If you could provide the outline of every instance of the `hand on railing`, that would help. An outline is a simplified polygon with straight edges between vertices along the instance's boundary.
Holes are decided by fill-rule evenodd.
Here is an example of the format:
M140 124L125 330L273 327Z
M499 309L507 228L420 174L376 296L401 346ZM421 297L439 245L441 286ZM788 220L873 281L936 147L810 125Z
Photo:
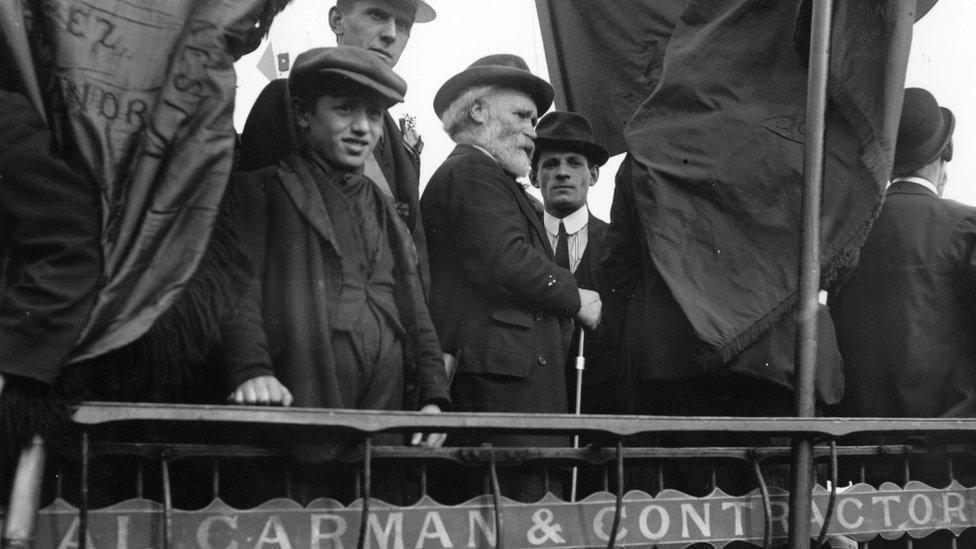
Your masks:
M417 432L412 435L411 446L422 446L428 448L440 448L445 442L447 435L446 433L430 433L425 438L423 433ZM427 404L419 410L423 413L441 413L440 407L435 404Z
M265 375L252 378L239 385L235 391L228 396L228 401L235 404L254 405L273 405L290 406L293 401L290 391L274 376Z

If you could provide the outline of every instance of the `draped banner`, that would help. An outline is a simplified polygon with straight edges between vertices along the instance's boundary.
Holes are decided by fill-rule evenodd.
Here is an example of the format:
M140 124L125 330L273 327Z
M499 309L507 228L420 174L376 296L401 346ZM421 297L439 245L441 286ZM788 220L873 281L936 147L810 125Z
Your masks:
M596 141L604 145L612 155L624 152L626 147L623 137L624 126L637 108L653 90L659 79L668 42L687 0L537 0L537 5L551 81L556 90L556 109L581 113L592 122Z
M23 91L37 103L43 101L51 126L66 150L79 155L91 177L101 185L102 241L105 269L100 295L72 360L92 357L127 344L142 335L171 304L194 271L204 252L231 167L235 136L232 120L236 82L233 62L263 29L255 27L265 0L45 0L23 5L17 0L3 7L0 22L11 59L5 64L16 68Z
M652 259L704 345L702 358L706 366L726 363L793 309L797 286L806 105L808 27L802 24L810 3L797 0L689 0L668 44L660 84L629 122L625 135L634 164L633 185L645 243ZM842 268L850 264L880 206L884 186L890 174L915 10L914 1L867 0L836 3L831 45L822 219L822 251L823 283L827 286Z
M237 510L218 500L198 511L172 511L170 529L174 547L307 548L356 548L362 517L361 501L346 507L333 500L319 499L304 507L291 500L278 499L249 510ZM828 537L845 537L865 542L879 536L893 540L907 533L917 539L942 529L958 533L976 525L976 490L954 483L940 490L912 480L903 488L887 482L878 489L860 483L839 494L831 514L828 491L818 485L813 492L811 535L817 537L826 521ZM616 546L681 548L704 542L718 549L737 539L762 545L767 525L763 499L758 490L743 496L731 496L719 490L699 499L670 489L653 496L636 490L624 495ZM494 507L489 495L455 506L443 506L428 497L409 507L394 507L372 500L364 546L376 549L433 548L493 548L497 541ZM564 502L550 494L532 505L502 499L503 545L509 549L606 547L614 520L616 498L604 491L575 503ZM147 500L131 500L89 513L87 548L118 548L164 547L164 523L167 519L162 506ZM40 512L36 543L38 547L78 547L79 520L78 509L60 500ZM788 530L788 493L770 487L770 521L773 540L785 543Z

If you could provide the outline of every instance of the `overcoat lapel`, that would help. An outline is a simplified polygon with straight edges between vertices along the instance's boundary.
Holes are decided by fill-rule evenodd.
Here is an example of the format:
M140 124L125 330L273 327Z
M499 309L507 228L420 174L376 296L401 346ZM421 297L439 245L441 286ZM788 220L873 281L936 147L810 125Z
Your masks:
M342 256L335 235L333 225L320 192L314 184L314 177L307 163L294 155L279 164L278 171L278 178L295 207L300 214L325 241L331 245L337 255Z

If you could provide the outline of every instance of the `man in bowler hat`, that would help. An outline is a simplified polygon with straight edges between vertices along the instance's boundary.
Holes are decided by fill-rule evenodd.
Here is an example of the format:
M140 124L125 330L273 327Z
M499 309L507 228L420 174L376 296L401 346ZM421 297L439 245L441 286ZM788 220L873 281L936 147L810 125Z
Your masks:
M586 381L583 385L581 408L585 413L610 413L621 412L616 405L619 401L612 374L617 324L607 317L611 307L608 297L608 286L600 264L607 224L589 211L587 204L588 190L598 181L600 168L609 158L608 150L596 142L590 122L583 116L575 113L555 111L545 115L538 121L530 180L541 192L544 205L543 221L556 264L572 271L579 287L599 292L604 303L602 320L598 329L584 336L584 355L586 359ZM576 358L579 352L579 331L575 331L567 358L566 369L570 409L575 409Z
M976 209L941 198L946 182L947 163L951 160L954 117L950 110L939 106L933 96L922 88L907 88L898 134L893 175L880 213L860 253L859 262L839 290L831 297L830 305L845 366L846 388L843 404L845 415L879 417L972 417L976 411L976 387L974 381L976 354Z
M493 412L565 413L568 409L564 370L574 317L590 329L599 323L601 305L598 293L579 288L571 270L556 265L545 227L517 179L529 174L534 145L536 117L550 107L554 93L550 84L531 73L521 57L501 53L480 59L445 83L435 95L434 108L457 147L433 175L421 200L430 253L431 277L431 314L445 351L456 358L457 365L451 390L452 400L458 411ZM524 435L480 437L461 434L467 444L486 442L507 446L545 446L569 444L566 437ZM535 500L546 491L540 477L516 476L509 487L503 478L503 492L518 500Z
M896 144L893 178L887 190L881 211L862 247L857 265L829 301L844 365L846 388L840 414L857 417L972 417L976 412L976 213L976 208L941 198L947 181L947 166L952 157L953 112L939 105L931 93L921 88L907 88ZM948 485L950 474L943 457L913 460L910 477L937 487ZM916 541L916 547L951 547L947 531ZM885 480L904 481L897 471L892 476L867 480L876 483ZM870 470L877 476L887 473L877 466ZM963 479L956 477L969 485L975 479ZM968 470L960 465L956 473ZM960 540L959 547L970 545Z

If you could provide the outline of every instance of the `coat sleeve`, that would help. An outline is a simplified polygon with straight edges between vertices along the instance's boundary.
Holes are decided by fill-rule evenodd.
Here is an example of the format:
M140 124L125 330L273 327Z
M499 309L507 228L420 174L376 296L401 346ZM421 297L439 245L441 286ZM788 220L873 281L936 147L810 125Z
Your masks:
M453 230L453 237L459 261L466 276L475 286L496 297L513 301L523 307L547 310L559 316L572 317L581 308L577 284L571 272L558 266L541 250L531 244L525 225L525 216L511 190L512 180L487 158L452 167L451 179L446 191L447 199L439 206L445 208L448 221Z
M443 411L450 406L450 389L445 370L442 351L430 317L424 294L418 277L412 289L412 297L414 304L414 311L418 334L417 371L417 382L419 401L419 406L430 404L437 404Z
M247 255L246 260L252 265L254 276L248 281L244 295L226 317L221 319L221 338L220 351L222 376L225 392L231 392L248 379L265 375L274 375L264 328L262 309L262 289L267 229L266 200L263 190L263 180L254 174L237 174L231 181L221 206L222 214L236 230L228 232L241 240L238 247Z
M0 373L18 375L49 383L54 380L87 321L96 296L102 269L100 234L99 196L96 185L66 163L52 146L52 135L25 96L0 90Z
M631 185L631 161L628 157L618 171L611 208L611 222L607 228L601 262L601 267L611 292L622 293L642 276L642 265L638 217L630 191Z

